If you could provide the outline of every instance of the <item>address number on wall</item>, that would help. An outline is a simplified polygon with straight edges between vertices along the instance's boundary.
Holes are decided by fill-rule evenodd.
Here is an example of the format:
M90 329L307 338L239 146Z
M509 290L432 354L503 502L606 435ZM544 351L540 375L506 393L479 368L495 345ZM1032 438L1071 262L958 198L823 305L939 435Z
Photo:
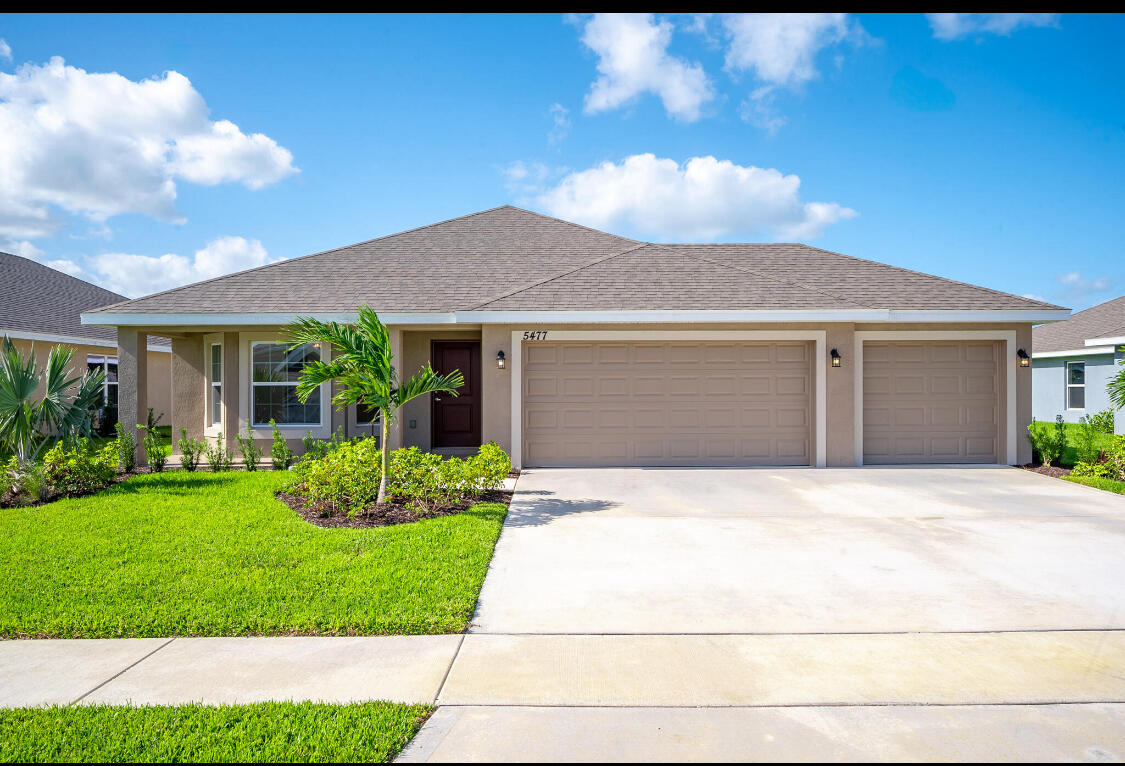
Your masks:
M523 334L523 340L540 341L547 339L548 331L525 331Z

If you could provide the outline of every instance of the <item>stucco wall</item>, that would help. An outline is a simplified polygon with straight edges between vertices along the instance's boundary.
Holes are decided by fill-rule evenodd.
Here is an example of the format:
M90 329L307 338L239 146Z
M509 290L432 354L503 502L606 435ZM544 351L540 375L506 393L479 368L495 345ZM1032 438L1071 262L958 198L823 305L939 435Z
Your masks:
M1033 386L1032 407L1034 419L1038 421L1054 421L1059 414L1067 422L1077 422L1081 417L1107 409L1111 407L1105 386L1118 370L1114 361L1114 355L1105 354L1050 358L1037 358L1033 360ZM1066 370L1067 362L1085 362L1085 409L1066 409ZM1122 351L1117 351L1116 358L1121 358ZM1123 420L1120 414L1115 420Z

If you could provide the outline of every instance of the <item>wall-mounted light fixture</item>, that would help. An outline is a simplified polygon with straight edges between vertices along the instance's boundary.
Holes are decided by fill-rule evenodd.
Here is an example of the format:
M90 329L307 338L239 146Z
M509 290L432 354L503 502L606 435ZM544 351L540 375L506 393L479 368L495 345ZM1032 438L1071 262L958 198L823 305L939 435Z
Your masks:
M836 348L830 350L831 363L832 368L840 368L842 364L841 356Z
M1030 367L1030 357L1024 349L1020 348L1017 352L1018 362L1018 366L1022 368Z
M506 368L506 358L504 350L498 350L496 357L496 367L501 370Z

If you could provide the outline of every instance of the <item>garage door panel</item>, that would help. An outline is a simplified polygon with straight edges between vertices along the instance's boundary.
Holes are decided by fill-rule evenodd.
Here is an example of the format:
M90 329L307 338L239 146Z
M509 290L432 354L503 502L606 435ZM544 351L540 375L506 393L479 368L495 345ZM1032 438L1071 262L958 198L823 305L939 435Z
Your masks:
M1001 384L999 343L994 341L943 341L939 342L868 342L864 343L863 438L864 463L993 462L999 461Z
M578 350L571 353L568 342L524 344L529 352L554 344L558 351L525 355L524 445L525 465L809 465L811 453L812 403L812 356L809 343L686 342L574 343Z

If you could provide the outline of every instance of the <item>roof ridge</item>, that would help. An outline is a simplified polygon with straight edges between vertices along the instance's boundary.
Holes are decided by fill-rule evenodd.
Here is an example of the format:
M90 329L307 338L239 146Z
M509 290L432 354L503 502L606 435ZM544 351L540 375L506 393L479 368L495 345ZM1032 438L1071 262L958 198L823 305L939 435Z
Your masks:
M385 235L354 243L278 261L184 285L132 299L127 299L116 303L101 307L96 311L101 311L137 300L152 298L167 295L188 288L207 284L224 279L231 276L251 273L281 265L332 253L342 250L388 239L500 210L511 205L502 205L491 208Z
M632 242L642 244L654 244L647 242L633 239L590 227L577 223L524 208L509 204L506 204L492 210L507 208L539 217L544 219L569 225L570 226L628 242Z
M786 243L795 244L814 250L854 261L872 264L904 272L938 279L950 283L982 290L994 294L1026 301L1042 307L1069 310L1065 307L1043 301L1039 301L1010 293L925 272L862 258L801 243Z
M734 265L719 263L708 258L690 253L683 253L688 257L707 262L715 265L724 266L733 270L751 274L773 282L794 285L827 296L866 308L875 308L867 304L862 303L852 298L844 297L795 280L790 280L764 274L755 270L739 265ZM659 245L663 247L676 247L673 245L667 246Z
M53 272L58 275L67 279L81 284L87 287L102 291L119 298L127 300L125 296L116 293L102 286L75 276L28 257L4 251L0 251L0 256L8 256L14 258L18 258L31 264L36 267Z
M628 253L652 245L652 243L638 242L634 245L626 249L594 260L569 270L531 284L527 284L503 294L488 299L474 306L472 310L484 310L485 306L503 299L548 283L555 280L562 278Z
M1083 310L1072 313L1071 317L1063 321L1068 322L1078 318L1082 315L1095 310L1104 308L1118 301L1125 300L1125 295L1107 300Z

